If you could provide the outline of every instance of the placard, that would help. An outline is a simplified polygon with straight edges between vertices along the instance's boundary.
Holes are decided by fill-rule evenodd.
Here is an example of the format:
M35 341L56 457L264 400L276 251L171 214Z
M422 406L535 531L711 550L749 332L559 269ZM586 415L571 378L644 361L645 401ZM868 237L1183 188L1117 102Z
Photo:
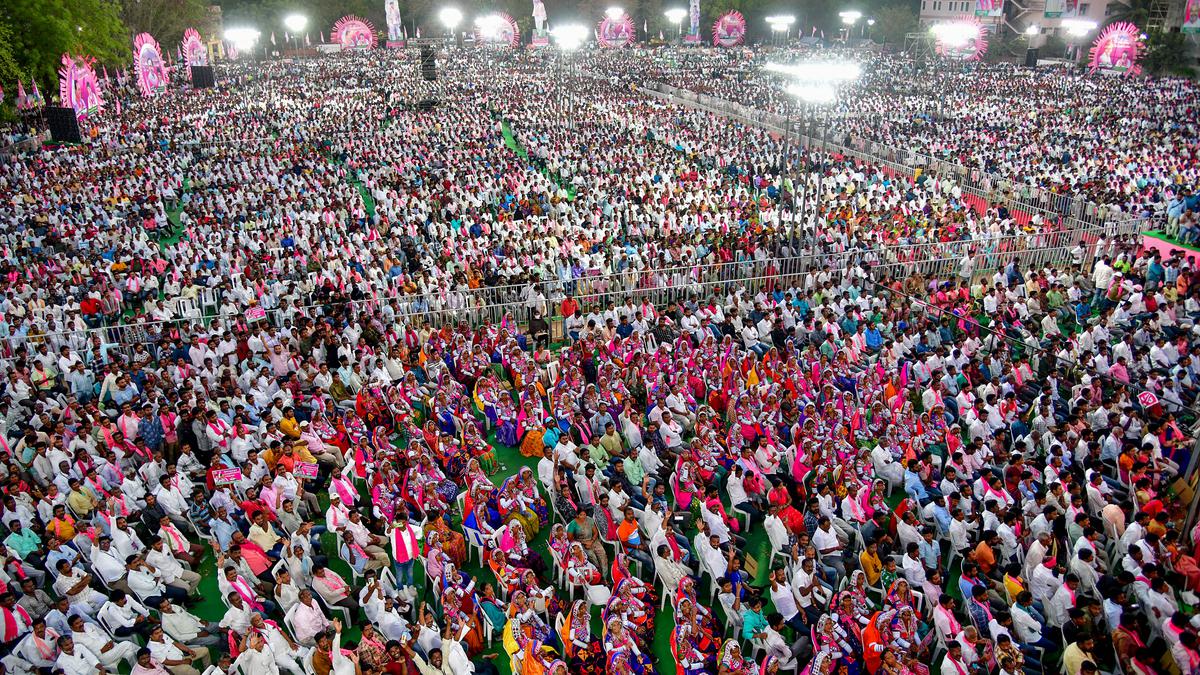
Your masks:
M234 468L232 469L224 469L218 470L213 472L214 483L219 486L231 485L237 482L242 478L242 469Z
M306 478L316 478L319 473L317 464L305 462L297 462L294 467L292 472L294 476Z

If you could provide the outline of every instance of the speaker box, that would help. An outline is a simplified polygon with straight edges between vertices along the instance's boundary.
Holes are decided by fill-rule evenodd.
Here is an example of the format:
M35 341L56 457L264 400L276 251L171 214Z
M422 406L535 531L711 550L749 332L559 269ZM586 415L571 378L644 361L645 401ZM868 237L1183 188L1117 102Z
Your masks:
M59 143L83 143L75 110L69 107L45 106L45 115L53 141Z
M420 46L420 70L423 79L429 81L436 81L437 77L436 64L436 52L431 46Z
M215 76L212 66L190 66L191 79L193 88L200 89L215 87Z
M1026 53L1025 62L1025 66L1033 68L1037 66L1039 58L1039 48L1028 48Z

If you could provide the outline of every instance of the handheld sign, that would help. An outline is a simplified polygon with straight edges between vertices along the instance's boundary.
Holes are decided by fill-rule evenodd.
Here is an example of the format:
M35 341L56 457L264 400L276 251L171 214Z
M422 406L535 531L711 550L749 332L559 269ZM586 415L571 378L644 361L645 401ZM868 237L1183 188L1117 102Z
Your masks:
M313 463L301 462L297 462L294 467L293 474L298 477L311 478L316 478L318 475L318 465Z

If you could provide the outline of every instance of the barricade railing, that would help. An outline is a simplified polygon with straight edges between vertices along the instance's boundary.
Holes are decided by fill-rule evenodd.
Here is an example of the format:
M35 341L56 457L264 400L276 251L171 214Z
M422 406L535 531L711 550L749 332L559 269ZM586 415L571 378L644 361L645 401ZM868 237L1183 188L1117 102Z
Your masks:
M1027 233L1007 237L844 250L800 248L797 255L767 256L716 263L701 263L649 269L595 270L593 274L575 279L555 279L534 283L420 294L393 293L346 303L295 304L298 295L278 298L279 306L266 309L256 319L283 328L299 316L320 317L338 305L385 314L385 304L398 321L409 324L427 322L438 327L465 321L472 325L501 322L507 315L522 324L534 308L552 317L560 300L569 293L588 310L645 300L658 307L682 298L703 299L715 294L726 295L740 289L753 295L764 289L802 285L808 273L822 273L836 279L848 270L861 269L875 279L889 279L917 274L948 281L962 278L963 271L975 273L1004 267L1014 260L1024 270L1072 264L1089 271L1096 256L1112 252L1112 244L1124 235L1122 224L1103 227ZM79 331L35 334L7 340L8 349L45 340L82 349L96 337L108 349L131 357L138 346L157 343L164 337L190 335L192 327L203 326L210 332L247 327L256 322L242 313L225 315L216 310L224 300L214 291L207 291L197 298L175 301L176 318L105 326Z
M662 83L654 83L647 89L695 107L734 118L794 138L805 147L836 153L864 160L902 175L914 176L918 169L932 173L945 181L951 179L964 191L990 203L1002 204L1016 210L1046 218L1070 220L1073 226L1098 225L1115 220L1127 220L1134 217L1108 205L1098 204L1084 197L1058 193L1039 187L1017 183L959 163L864 139L849 137L824 121L781 115L712 96L697 93Z

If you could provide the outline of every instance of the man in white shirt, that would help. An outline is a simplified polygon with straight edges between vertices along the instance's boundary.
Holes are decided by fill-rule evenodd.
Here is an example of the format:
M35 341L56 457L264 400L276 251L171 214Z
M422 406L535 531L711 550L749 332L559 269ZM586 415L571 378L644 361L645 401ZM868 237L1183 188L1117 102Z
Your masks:
M31 665L40 670L52 670L59 652L57 640L59 636L54 630L48 628L44 620L35 619L32 624L32 630L14 646L14 653L27 661Z
M123 659L131 668L136 661L137 644L130 641L114 641L104 630L94 623L85 622L83 618L73 614L69 620L71 630L69 634L77 646L85 647L93 653L105 668L114 670Z
M144 637L148 635L152 623L148 622L149 612L145 606L120 590L113 592L110 600L103 605L97 614L97 618L111 630L115 637L128 637L136 633L140 634Z
M57 667L63 671L64 675L95 675L101 666L98 657L86 647L75 644L72 638L67 636L63 636L58 639L58 644L60 652L55 661Z
M304 675L301 664L311 649L300 645L292 640L279 627L275 622L268 622L256 613L251 618L253 633L265 637L267 650L274 658L274 662L280 671L286 671L294 675Z
M235 590L227 594L228 606L227 610L219 624L220 628L228 629L239 635L244 635L251 625L251 616L254 612Z
M947 644L947 653L944 658L940 671L941 675L968 675L971 671L970 667L963 659L963 651L959 642L955 640L950 640Z
M189 595L194 594L201 578L199 574L186 568L178 560L160 537L154 535L150 540L149 550L145 554L145 562L157 572L163 583L181 590Z
M167 634L173 639L191 646L216 647L222 643L219 624L215 622L204 622L184 609L171 603L169 599L163 597L158 606L160 613L160 622Z
M280 671L275 656L263 635L256 633L252 633L247 637L244 650L240 653L232 665L231 672L252 673L259 675L279 675Z
M174 675L201 675L193 663L200 663L207 667L211 662L211 658L208 648L204 647L191 648L166 636L161 626L155 626L150 632L146 646L150 651L153 658Z
M98 540L97 545L92 548L91 554L92 568L108 588L119 589L130 592L125 580L126 572L125 557L118 557L119 554L112 545L112 539L107 536L101 536Z

